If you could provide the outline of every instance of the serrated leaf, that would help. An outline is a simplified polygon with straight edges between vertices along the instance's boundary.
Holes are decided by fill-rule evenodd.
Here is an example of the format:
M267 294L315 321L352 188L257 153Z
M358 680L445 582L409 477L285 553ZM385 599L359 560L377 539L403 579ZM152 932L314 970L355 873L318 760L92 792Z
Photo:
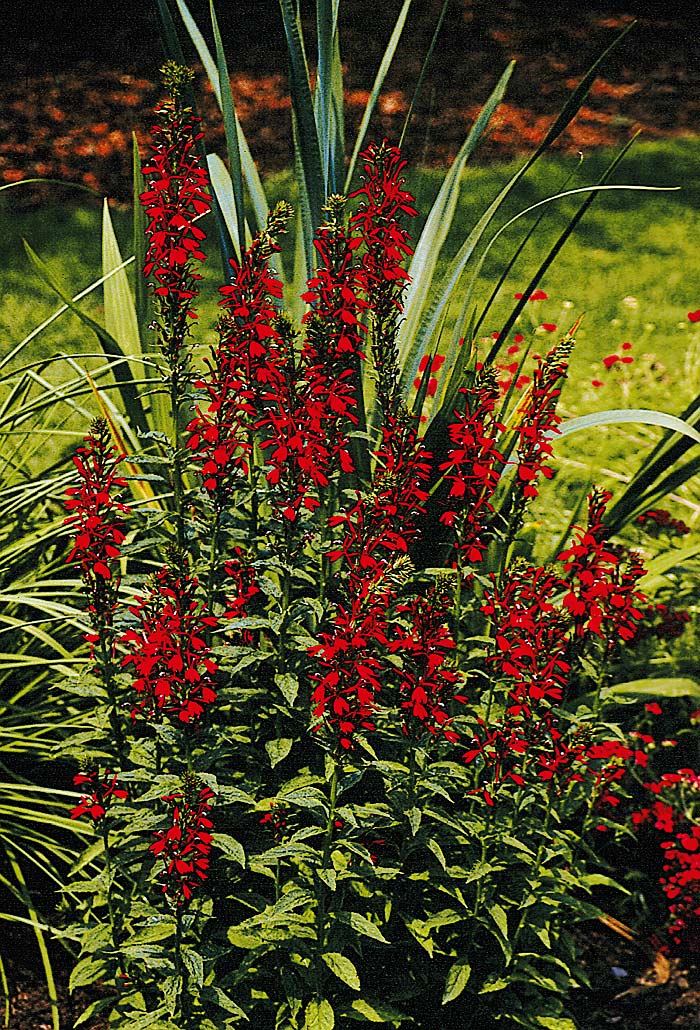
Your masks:
M191 978L199 989L202 987L204 978L204 966L202 956L196 951L190 948L182 948L181 953L182 959L186 967Z
M500 978L496 978L486 982L479 992L479 994L482 994L494 992L504 989L508 985L507 981Z
M329 868L325 869L318 869L318 877L328 886L331 891L336 891L336 872L334 868Z
M113 1003L113 999L111 998L102 998L92 1002L78 1017L74 1023L74 1029L82 1025L93 1016L102 1011Z
M442 1004L444 1005L454 1000L461 994L469 980L471 973L471 966L466 962L459 960L453 964L448 973L446 980L445 989L442 1000Z
M415 836L420 826L422 813L420 809L416 807L412 807L407 813L409 823L413 837Z
M100 959L96 959L91 956L87 956L79 961L76 965L71 974L69 982L69 991L72 993L76 988L90 985L100 978L107 970L107 965L105 961Z
M335 1019L333 1009L329 1002L325 999L318 1000L313 998L306 1007L305 1014L304 1030L333 1030L335 1023Z
M446 869L446 860L441 846L432 838L427 841L427 847L435 856L443 869Z
M296 700L299 688L299 683L298 679L295 675L288 673L278 673L275 677L275 683L282 693L289 706L293 706Z
M360 990L360 980L356 968L351 960L339 953L335 952L323 953L322 959L335 975L354 990Z
M404 1019L406 1018L404 1014L390 1006L374 1000L371 1003L364 999L358 999L352 1002L351 1008L347 1015L353 1018L378 1023Z
M284 760L290 752L294 741L290 738L279 738L265 742L265 748L270 760L271 767L275 767L280 762Z
M176 930L175 922L170 920L164 920L149 926L143 927L135 933L124 942L124 947L131 947L145 944L158 942L166 939L174 934Z
M371 921L358 913L353 912L349 913L342 913L339 917L343 922L347 922L356 932L385 944L390 943L383 935L380 929Z
M234 838L228 834L218 833L214 837L213 844L222 850L227 857L237 862L241 867L245 868L245 852L243 846Z

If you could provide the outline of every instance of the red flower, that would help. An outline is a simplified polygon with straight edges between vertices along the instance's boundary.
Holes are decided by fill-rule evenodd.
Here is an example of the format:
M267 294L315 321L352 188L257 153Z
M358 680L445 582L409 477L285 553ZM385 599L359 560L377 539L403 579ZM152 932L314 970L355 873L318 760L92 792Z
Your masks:
M104 816L113 799L117 798L122 800L128 797L128 791L119 784L117 775L107 768L102 776L97 768L91 772L76 774L73 778L74 786L79 787L90 787L89 793L82 796L78 804L70 811L70 818L75 819L87 813L95 823L99 822Z
M66 490L65 509L71 513L64 521L75 533L73 547L66 561L79 564L88 599L88 611L94 632L86 636L93 646L101 639L111 649L111 628L116 607L120 576L119 560L126 529L123 517L131 510L117 499L119 489L126 486L126 480L119 475L119 467L124 458L112 445L109 424L103 419L96 419L73 460L79 476L79 485Z
M547 332L555 332L557 328L557 325L553 323L542 323L541 328Z
M694 324L695 323L700 322L700 309L692 312L689 312L687 316L690 322Z
M204 639L207 630L217 627L217 621L196 598L197 580L189 575L186 562L179 557L173 565L162 568L151 581L147 595L138 598L130 610L137 620L138 627L127 631L121 639L128 652L122 661L122 667L132 666L136 677L132 685L141 698L132 710L132 719L141 713L148 719L154 719L159 713L175 717L183 723L196 722L217 696L212 684L217 665L209 656L211 650Z
M189 775L182 790L161 798L171 805L170 824L168 829L155 832L156 840L148 849L163 862L161 886L163 891L178 907L190 900L193 892L207 878L212 838L212 822L209 815L214 794L210 787L202 787L198 777Z
M594 490L589 497L588 528L575 530L575 542L558 556L563 561L569 588L562 601L573 617L577 636L592 633L604 638L612 648L618 638L628 641L635 637L637 624L643 616L639 606L647 599L635 586L646 572L638 556L631 552L625 553L607 543L607 533L603 521L606 506L611 496L608 492Z
M551 349L544 359L538 359L533 378L532 386L522 418L515 428L519 438L517 451L518 463L517 475L521 491L522 503L538 494L537 481L540 474L550 479L554 472L544 463L552 453L551 437L558 431L557 427L561 419L555 412L563 381L566 377L571 346L567 343L562 343Z

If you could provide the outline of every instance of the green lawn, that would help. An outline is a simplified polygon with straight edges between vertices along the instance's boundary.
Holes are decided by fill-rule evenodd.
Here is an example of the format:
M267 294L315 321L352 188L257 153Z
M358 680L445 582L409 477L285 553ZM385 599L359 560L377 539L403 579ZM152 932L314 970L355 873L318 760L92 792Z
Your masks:
M543 321L565 330L581 312L586 312L571 365L571 381L564 397L565 412L576 415L603 407L654 407L678 414L700 390L700 332L688 322L687 313L700 307L700 263L697 258L697 241L700 236L700 139L636 144L610 181L633 185L680 186L678 192L602 192L540 283L550 299L528 305L517 329L526 336ZM57 299L32 271L20 240L25 237L74 295L99 276L101 211L98 201L80 207L46 203L39 210L21 211L13 204L13 190L0 195L0 224L4 245L0 271L2 352L3 356L56 308ZM613 155L594 151L580 162L574 157L556 156L542 159L519 184L493 224L495 228L520 211L561 189L596 183ZM556 201L540 210L546 212L506 282L479 335L486 336L499 329L511 309L515 292L522 289L582 200L576 197ZM591 437L563 440L558 451L574 480L586 478L582 469L591 454L620 476L634 464L637 451L656 437L653 429L600 429ZM519 164L514 163L467 167L450 245L454 251ZM95 351L94 339L74 315L66 314L35 338L22 356L24 361L65 351ZM526 227L536 215L530 215L505 232L487 258L476 301L483 303ZM222 271L212 242L205 273L197 341L207 343L216 317L216 287ZM441 181L441 172L429 170L409 174L409 184L417 195L419 211L424 215ZM115 209L113 218L124 256L130 254L131 213ZM627 341L633 346L624 353L636 360L604 372L601 361ZM271 197L290 195L291 177L282 174L270 182ZM101 298L99 289L83 302L86 311L99 319ZM557 335L545 333L533 349L544 349ZM700 492L687 487L685 499L694 506ZM290 260L292 240L287 237L284 258ZM683 517L694 517L696 509L685 506ZM603 387L593 387L593 379L604 381Z

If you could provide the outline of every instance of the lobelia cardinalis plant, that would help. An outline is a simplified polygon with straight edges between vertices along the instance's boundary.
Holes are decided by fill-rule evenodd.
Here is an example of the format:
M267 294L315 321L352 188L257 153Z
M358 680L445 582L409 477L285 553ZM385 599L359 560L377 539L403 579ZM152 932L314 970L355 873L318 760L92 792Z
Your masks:
M62 749L84 759L75 783L85 794L71 815L92 820L96 833L70 889L87 900L63 935L81 949L70 984L107 986L78 1022L109 1011L109 1025L164 1030L216 1030L248 1021L261 1028L331 1028L348 1020L424 1027L573 1026L566 998L579 983L572 926L601 913L590 896L599 883L612 884L594 856L595 829L625 793L624 770L645 763L645 754L600 715L614 659L642 619L641 558L610 541L603 521L610 494L593 491L586 524L549 567L512 556L528 505L548 477L572 333L537 360L531 386L522 397L501 399L493 366L473 352L463 356L463 384L454 394L442 441L427 431L437 356L427 353L408 403L402 391L398 347L415 210L398 147L371 143L362 151L360 188L326 198L298 324L280 307L281 285L273 265L292 211L283 201L231 263L213 343L200 363L189 339L205 236L196 221L211 199L195 146L200 129L184 98L185 70L169 64L165 77L172 96L159 113L141 201L149 214L145 271L156 306L155 331L169 412L169 433L145 436L141 452L124 455L107 420L96 420L75 460L78 485L69 489L70 561L83 575L91 659L81 688L93 705L88 725Z

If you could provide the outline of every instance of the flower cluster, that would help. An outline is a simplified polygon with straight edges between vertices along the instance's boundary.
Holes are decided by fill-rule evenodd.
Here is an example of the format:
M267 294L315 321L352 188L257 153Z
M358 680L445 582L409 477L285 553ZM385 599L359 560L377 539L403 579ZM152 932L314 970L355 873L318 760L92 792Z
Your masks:
M137 626L126 631L121 639L127 653L122 660L122 668L132 667L134 676L133 687L140 697L132 710L132 720L141 715L154 720L158 715L171 716L184 723L196 722L217 696L212 681L218 665L209 657L210 648L206 642L207 632L217 627L217 621L196 598L197 579L189 575L186 559L177 555L173 564L164 566L151 580L147 594L137 598L130 611L136 618Z
M696 950L700 925L700 822L697 817L697 800L700 795L700 774L689 768L682 768L676 772L663 774L657 781L646 783L645 787L656 799L632 814L632 823L637 829L649 822L666 837L658 844L664 853L660 884L667 900L670 917L668 930L674 944Z
M553 472L546 462L552 453L552 436L557 433L561 419L556 410L563 383L567 374L571 343L564 341L551 349L545 357L537 360L531 387L519 410L519 418L514 428L518 437L517 452L517 477L524 501L538 495L538 477L552 478Z
M690 612L683 609L674 609L664 602L650 603L642 611L642 618L638 624L633 640L637 641L654 637L659 640L670 640L679 638L691 620Z
M182 88L191 73L170 63L163 69L173 93L158 112L163 121L152 128L151 158L142 169L147 179L147 188L141 195L140 200L149 220L145 231L149 242L143 274L155 278L154 294L165 299L173 298L177 303L188 302L197 295L196 282L202 277L194 272L192 262L203 262L206 256L200 247L206 235L195 223L196 218L209 212L211 207L206 168L202 167L197 145L203 134L199 128L199 120L179 102Z
M405 712L405 730L410 734L413 725L433 735L442 734L447 741L454 743L460 739L458 733L450 727L451 722L449 704L455 700L463 702L467 699L454 693L460 678L455 670L448 667L448 662L455 648L455 642L445 621L445 612L448 598L434 589L427 596L413 598L410 602L396 605L396 614L401 621L395 625L393 638L387 647L390 653L400 655L402 660L399 688L401 709Z
M148 849L162 860L163 866L161 884L163 893L178 907L189 901L197 887L207 878L212 839L211 800L215 794L209 787L202 786L198 776L190 775L185 778L183 790L163 797L162 800L171 806L170 823L167 829L155 832L156 840Z
M651 509L639 515L636 520L637 524L652 535L663 534L683 536L691 532L691 528L682 520L674 518L666 509Z
M125 534L124 516L129 513L129 508L117 499L120 488L126 487L126 481L118 472L124 457L112 446L110 429L106 420L99 418L93 421L89 434L73 459L80 481L79 485L67 490L66 510L70 513L64 521L75 531L74 545L66 561L79 564L88 599L88 611L97 634L90 634L88 638L94 644L99 638L99 633L112 624L120 578L119 561Z
M577 635L594 634L606 640L611 648L618 638L628 642L635 636L637 624L642 617L641 605L647 599L635 586L646 572L638 555L610 545L607 541L608 533L604 524L605 510L611 496L607 491L594 490L589 497L588 524L586 529L575 529L575 542L558 556L563 565L568 588L563 600L574 621Z
M98 768L88 772L81 772L73 777L74 785L87 791L70 813L70 818L75 819L87 814L97 824L104 816L113 799L125 800L128 796L128 791L120 783L117 776L108 769L102 775Z
M493 512L491 499L500 479L500 472L504 459L496 447L497 434L504 428L495 418L494 409L498 396L498 390L493 377L480 372L473 389L462 388L461 395L464 401L464 410L455 410L448 431L450 444L447 459L439 467L449 488L447 502L449 506L441 515L440 522L454 530L455 542L459 557L469 565L481 561L487 545L488 523Z

